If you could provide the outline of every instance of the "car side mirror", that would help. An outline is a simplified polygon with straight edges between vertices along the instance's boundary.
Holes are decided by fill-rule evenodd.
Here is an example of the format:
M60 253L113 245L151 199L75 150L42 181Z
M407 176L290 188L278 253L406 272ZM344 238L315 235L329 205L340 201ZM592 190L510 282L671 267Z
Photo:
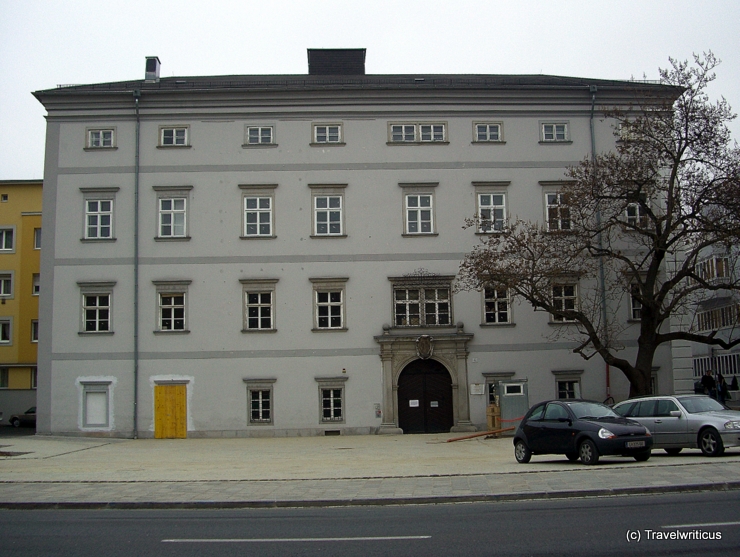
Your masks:
M675 417L680 418L681 416L681 411L679 410L672 410L674 411L670 411L669 415L672 417Z

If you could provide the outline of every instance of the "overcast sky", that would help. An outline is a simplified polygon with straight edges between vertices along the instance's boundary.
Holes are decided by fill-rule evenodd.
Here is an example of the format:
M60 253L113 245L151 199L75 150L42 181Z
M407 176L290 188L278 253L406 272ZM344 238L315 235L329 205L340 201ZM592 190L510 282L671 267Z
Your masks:
M168 0L0 0L0 179L31 179L43 177L45 111L30 92L68 84L83 84L144 78L144 57L155 54L162 61L161 77L236 74L307 74L306 48L367 48L366 73L418 73L543 74L616 79L658 79L658 68L669 66L668 57L684 59L711 49L723 62L710 92L712 98L725 97L736 112L740 109L740 1L736 0L587 0L488 0L484 1L400 0ZM734 138L740 140L740 122L731 126Z

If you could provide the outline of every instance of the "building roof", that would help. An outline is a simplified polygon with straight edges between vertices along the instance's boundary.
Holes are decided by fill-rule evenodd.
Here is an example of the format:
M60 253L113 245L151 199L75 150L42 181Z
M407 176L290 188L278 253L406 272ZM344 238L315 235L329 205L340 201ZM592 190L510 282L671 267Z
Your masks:
M73 95L121 94L138 90L144 93L166 93L206 91L301 91L358 90L489 90L513 91L520 90L564 90L587 89L595 85L599 89L630 91L634 93L650 93L669 96L681 94L679 88L664 85L653 82L609 80L545 75L461 74L313 75L302 74L298 75L242 75L179 77L162 78L158 80L135 80L82 85L61 85L56 88L33 92L37 99Z

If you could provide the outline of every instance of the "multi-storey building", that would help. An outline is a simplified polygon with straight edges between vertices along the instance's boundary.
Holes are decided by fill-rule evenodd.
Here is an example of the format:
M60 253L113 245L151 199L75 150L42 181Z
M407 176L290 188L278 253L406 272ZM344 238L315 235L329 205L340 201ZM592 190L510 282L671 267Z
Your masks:
M42 432L123 436L248 436L443 431L470 431L486 425L486 407L501 380L519 381L509 390L533 401L561 396L604 399L609 373L597 359L585 361L572 352L573 342L555 336L573 325L509 301L507 291L455 292L455 277L464 254L486 235L501 233L508 219L546 220L553 231L567 225L567 213L557 193L567 166L614 145L613 125L599 115L598 107L628 104L647 89L661 95L661 85L536 75L365 75L363 49L353 50L309 50L309 75L159 78L159 59L147 58L145 80L57 88L34 93L48 111L45 189L42 313L51 316L41 327L38 430ZM565 306L577 302L581 290L595 287L571 279L552 288ZM671 353L659 350L656 371L658 389L672 391ZM627 396L627 381L612 372L611 389L616 398ZM465 228L466 218L484 216L481 228ZM624 345L633 351L637 327L630 327ZM619 313L629 323L631 309Z
M37 359L37 348L39 337L39 308L42 186L42 180L2 180L0 184L0 413L1 423L5 423L12 414L22 413L34 405L36 401Z
M740 298L737 293L727 289L722 289L715 291L707 292L704 298L697 303L690 328L700 333L715 332L716 336L729 342L737 337L740 326ZM721 374L729 385L736 384L740 377L740 348L736 347L730 350L726 350L696 343L684 343L690 347L693 363L693 379L698 382L708 369L715 375ZM706 250L701 259L697 264L697 274L711 284L717 285L735 282L740 271L738 261L739 249L734 246L719 245Z

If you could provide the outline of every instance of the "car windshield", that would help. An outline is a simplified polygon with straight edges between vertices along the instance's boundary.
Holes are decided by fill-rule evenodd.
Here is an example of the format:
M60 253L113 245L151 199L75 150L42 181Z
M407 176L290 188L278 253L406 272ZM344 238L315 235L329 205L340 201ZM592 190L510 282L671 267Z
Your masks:
M617 418L621 417L610 408L602 404L593 402L573 402L571 403L567 403L570 408L578 419L591 418L602 418L606 417L611 418Z
M699 396L695 397L690 397L678 399L684 408L690 413L699 413L713 411L722 411L727 409L720 403L712 398L704 396Z

